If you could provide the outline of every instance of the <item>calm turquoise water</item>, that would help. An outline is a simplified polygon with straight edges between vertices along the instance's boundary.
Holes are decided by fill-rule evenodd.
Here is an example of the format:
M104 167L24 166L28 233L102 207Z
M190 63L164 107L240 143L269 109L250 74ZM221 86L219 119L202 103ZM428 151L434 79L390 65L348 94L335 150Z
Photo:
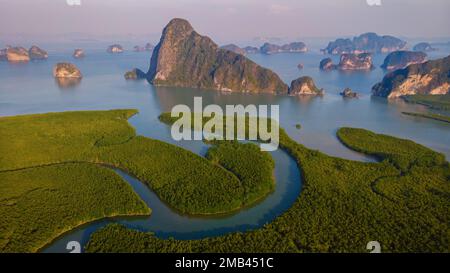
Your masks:
M202 96L204 105L211 103L222 105L231 104L278 104L280 108L280 123L293 139L311 148L320 150L331 155L357 160L370 161L368 157L349 150L337 141L335 133L338 128L344 126L367 128L373 131L410 139L443 153L450 159L450 126L444 123L401 115L402 111L425 112L426 108L416 105L409 105L399 101L390 101L370 96L371 87L382 78L385 72L379 68L386 55L374 55L374 61L377 68L369 72L321 72L317 67L324 55L312 52L304 54L249 55L254 61L277 72L287 83L301 75L313 76L318 86L325 89L327 95L317 98L227 93L205 90L174 88L156 88L144 81L124 81L123 73L135 67L148 70L150 56L149 52L137 53L131 52L115 55L108 54L103 50L106 46L97 44L85 49L88 57L75 61L71 56L72 51L57 45L48 45L50 57L46 61L23 64L10 64L0 61L0 116L70 110L90 110L124 108L138 108L140 113L129 120L139 134L169 142L203 155L208 147L201 142L174 142L170 136L170 128L158 121L157 116L164 111L169 111L175 104L186 104L192 106L194 96ZM191 218L176 214L159 201L156 196L138 181L124 173L119 172L133 187L155 212L149 219L114 219L135 229L155 231L159 237L194 238L217 235L236 230L245 230L258 227L271 220L289 207L300 192L299 171L291 158L281 151L271 153L276 162L277 190L260 204L234 215L213 219ZM84 76L80 84L69 88L59 86L52 77L53 64L62 61L71 61L80 68ZM65 244L73 238L85 243L92 232L110 221L105 220L85 226L60 238L46 250L51 251L65 251ZM362 94L360 99L347 100L337 95L347 86ZM431 54L430 59L450 55L450 48L444 48ZM305 65L301 72L296 68L299 62ZM297 123L302 125L301 131L294 128Z

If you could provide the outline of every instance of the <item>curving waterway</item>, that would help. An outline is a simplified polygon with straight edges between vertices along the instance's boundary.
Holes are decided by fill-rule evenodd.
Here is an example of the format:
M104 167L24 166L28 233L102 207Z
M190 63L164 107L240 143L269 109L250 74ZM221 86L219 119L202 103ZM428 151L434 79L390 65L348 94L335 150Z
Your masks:
M131 175L115 168L114 171L130 184L133 189L152 210L152 214L147 217L120 217L96 221L82 226L62 235L41 251L46 252L69 252L66 248L68 242L77 240L84 248L92 233L111 223L119 223L129 228L142 231L150 231L160 238L195 239L222 235L230 232L243 231L259 228L271 221L290 207L299 195L301 188L301 176L297 165L293 158L279 148L278 150L270 153L275 161L275 168L274 172L276 181L275 191L268 195L265 199L254 205L229 215L209 216L194 217L180 214L161 201L155 193L146 185ZM192 150L207 151L207 145L198 143Z

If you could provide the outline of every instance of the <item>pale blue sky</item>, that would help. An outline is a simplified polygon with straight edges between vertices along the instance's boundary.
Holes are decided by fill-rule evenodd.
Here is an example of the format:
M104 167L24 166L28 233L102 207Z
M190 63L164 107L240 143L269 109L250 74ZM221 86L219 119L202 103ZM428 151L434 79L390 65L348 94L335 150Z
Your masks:
M173 17L180 17L188 19L200 33L205 34L220 42L249 40L255 37L281 37L286 38L351 36L370 31L407 37L450 37L450 0L382 0L382 6L369 6L365 0L81 0L82 6L68 6L65 0L0 0L0 37L10 37L15 35L49 37L59 34L82 33L101 36L107 35L158 36L166 23Z

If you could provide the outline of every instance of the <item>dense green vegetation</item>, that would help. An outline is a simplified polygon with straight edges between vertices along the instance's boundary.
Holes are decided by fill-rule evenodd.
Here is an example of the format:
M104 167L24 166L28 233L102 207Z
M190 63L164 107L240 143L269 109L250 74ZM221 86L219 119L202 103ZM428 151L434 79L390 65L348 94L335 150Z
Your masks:
M119 225L110 225L94 233L86 249L91 252L366 252L366 243L375 240L381 242L382 252L449 252L450 194L450 169L442 154L433 151L413 142L375 133L361 129L342 128L338 132L339 139L350 148L379 158L380 163L368 163L352 161L329 156L306 148L291 139L281 130L280 144L282 148L291 154L297 161L302 170L304 185L301 195L290 209L272 222L260 229L243 233L233 233L218 237L198 240L165 240L157 238L153 234L127 229Z
M442 110L450 110L450 92L449 94L441 95L417 95L403 96L404 100L410 103L414 103L421 104L433 109Z
M446 165L448 168L444 155L431 150L410 140L400 139L390 136L378 134L363 129L347 128L342 128L338 130L337 135L340 140L351 149L367 154L372 155L382 160L387 160L401 171L406 172L414 165L427 166L439 166Z
M267 195L273 188L274 181L272 175L274 165L269 154L260 152L256 145L234 143L216 144L208 154L209 160L184 149L159 141L135 135L135 130L127 123L127 119L137 111L133 110L115 110L113 111L94 111L39 114L0 118L0 172L1 176L0 187L6 193L1 215L15 215L19 205L23 209L21 218L17 220L24 229L30 228L41 240L32 241L29 245L18 235L30 233L17 228L17 224L7 217L0 228L0 251L34 251L61 233L83 223L108 216L148 213L148 208L143 207L138 198L129 187L118 189L117 181L127 186L125 182L114 175L112 180L111 170L95 171L97 164L112 166L127 171L146 183L164 201L170 206L184 213L193 214L224 213L239 209ZM98 209L93 211L90 203L81 206L75 199L84 198L95 200L108 197L112 205L100 202ZM30 197L21 190L23 186L28 189L41 188L24 203L8 203L9 198ZM58 191L48 190L43 186L39 186L43 179L50 179L61 187ZM91 179L93 184L82 186L76 183L81 173L85 173L87 182ZM68 163L80 163L80 168L67 168ZM66 206L62 206L56 201L68 198ZM56 207L63 207L67 210L61 215ZM235 155L247 163L237 164ZM30 203L37 204L34 210L28 209ZM109 188L102 191L96 190L99 186ZM41 209L41 214L27 215ZM121 198L114 197L125 192ZM42 216L37 222L36 215ZM46 214L55 216L45 218ZM84 196L82 190L87 191Z
M150 213L149 208L115 172L107 168L85 163L67 163L19 170L15 171L0 172L0 252L33 252L47 244L54 238L82 224L103 218L122 215L145 215Z
M425 113L418 113L406 112L402 112L402 114L411 116L418 117L435 120L445 122L450 123L450 116L440 115L441 114Z
M214 163L222 166L236 175L241 182L241 186L243 197L239 199L243 200L243 205L251 204L265 196L272 191L273 191L275 186L272 172L275 166L272 157L267 153L261 152L259 147L256 145L251 143L243 144L233 141L218 141L215 146L209 149L206 157Z

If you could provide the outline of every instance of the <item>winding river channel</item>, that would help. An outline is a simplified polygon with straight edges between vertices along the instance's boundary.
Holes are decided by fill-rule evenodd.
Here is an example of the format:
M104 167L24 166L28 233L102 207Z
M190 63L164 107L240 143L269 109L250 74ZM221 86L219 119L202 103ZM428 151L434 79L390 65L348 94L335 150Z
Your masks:
M299 195L301 188L301 176L297 165L293 158L279 148L278 150L270 153L275 161L275 172L276 186L275 190L259 203L229 215L192 217L187 215L181 215L159 199L157 195L146 185L131 175L117 169L114 171L130 184L134 190L153 212L147 217L120 217L96 221L82 226L62 235L41 251L45 252L70 252L66 248L69 241L78 241L82 247L87 243L92 233L110 223L119 223L129 228L142 231L150 231L160 238L195 239L222 235L230 232L245 231L258 228L271 221L290 207ZM207 150L207 145L198 143L197 146L190 148L201 152Z

